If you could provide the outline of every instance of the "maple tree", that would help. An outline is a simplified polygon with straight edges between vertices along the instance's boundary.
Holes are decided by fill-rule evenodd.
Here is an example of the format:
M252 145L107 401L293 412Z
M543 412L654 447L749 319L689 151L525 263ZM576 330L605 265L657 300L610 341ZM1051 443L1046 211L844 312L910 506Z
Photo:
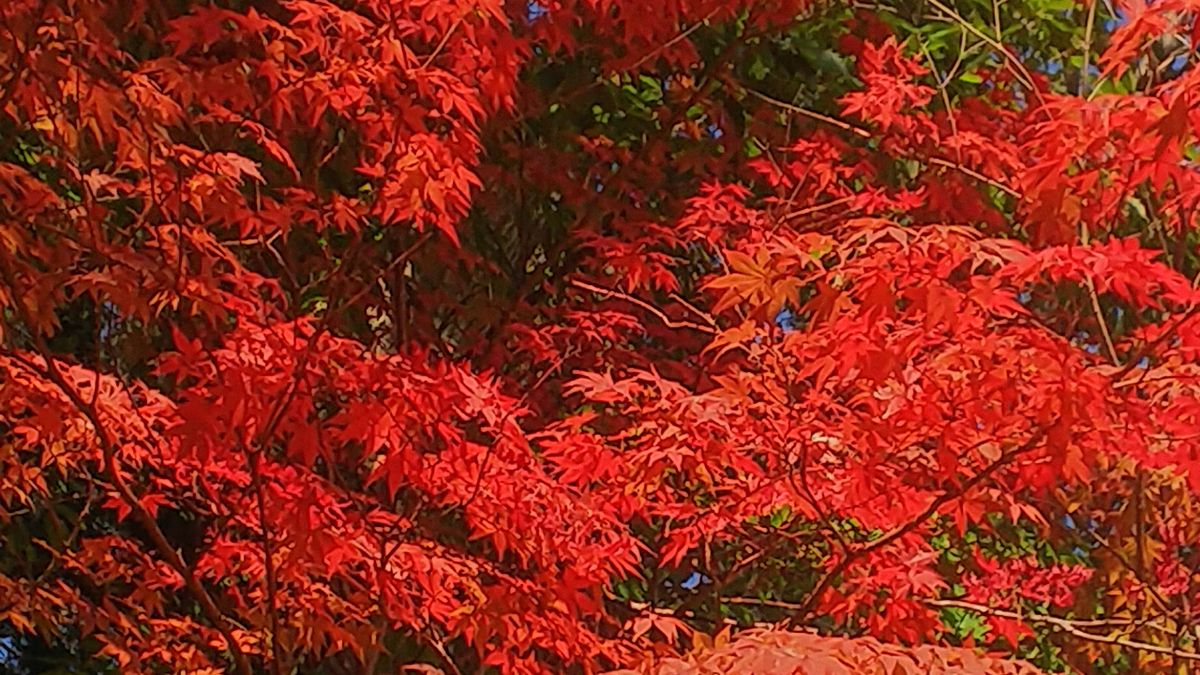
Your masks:
M917 3L822 3L811 0L475 0L7 0L0 12L0 670L121 673L678 672L701 668L771 672L1186 672L1200 657L1196 498L1200 491L1200 258L1195 248L1200 77L1193 63L1200 8L1193 0L927 0Z

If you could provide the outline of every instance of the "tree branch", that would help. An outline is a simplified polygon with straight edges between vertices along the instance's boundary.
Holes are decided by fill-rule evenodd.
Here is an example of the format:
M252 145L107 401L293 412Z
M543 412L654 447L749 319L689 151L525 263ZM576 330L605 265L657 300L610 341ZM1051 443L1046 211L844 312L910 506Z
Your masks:
M1045 624L1079 639L1091 642L1114 645L1140 651L1162 654L1188 660L1200 660L1200 653L1127 639L1114 635L1104 635L1084 630L1088 628L1120 627L1134 625L1134 620L1120 618L1091 620L1083 619L1069 619L1038 613L1018 612L955 599L921 599L923 603L931 607L963 609L995 617L1031 623ZM800 603L756 598L732 597L722 599L722 603L727 604L767 607L792 611L802 611L806 603Z
M680 329L690 329L712 335L719 333L715 327L687 321L679 321L672 319L661 309L647 302L629 294L616 290L594 285L580 280L573 279L569 282L571 286L596 293L606 297L610 297L620 299L635 305L651 313L669 328Z
M1016 612L958 600L946 599L926 599L923 603L936 607L951 607L965 609L995 617L1049 625L1074 637L1091 642L1114 645L1140 651L1160 654L1182 659L1200 661L1200 653L1127 639L1116 635L1103 635L1082 630L1086 627L1116 626L1133 624L1133 620L1123 620L1119 619L1094 621L1065 619L1044 614Z
M894 528L881 537L850 551L832 568L824 574L799 608L801 617L808 614L837 577L847 570L853 562L874 551L886 546L921 527L946 504L961 497L1019 456L1031 450L1039 444L1049 431L1046 427L1042 427L1020 446L1014 450L1003 455L994 462L962 483L958 488L946 491L935 499L919 514L908 522Z
M807 109L772 97L747 87L745 91L753 96L762 100L774 106L838 128L864 138L872 138L871 132L867 130L848 123L842 120Z
M149 535L156 548L166 561L184 580L185 584L198 603L204 615L225 640L229 648L239 675L253 675L249 661L238 645L224 615L207 590L168 540L155 519L137 498L121 473L116 454L118 445L110 430L102 423L100 414L95 402L86 401L61 372L48 347L36 328L36 324L22 301L7 256L0 256L0 272L14 299L12 305L23 323L27 326L36 349L45 364L38 374L49 379L90 423L100 443L107 474L117 492Z

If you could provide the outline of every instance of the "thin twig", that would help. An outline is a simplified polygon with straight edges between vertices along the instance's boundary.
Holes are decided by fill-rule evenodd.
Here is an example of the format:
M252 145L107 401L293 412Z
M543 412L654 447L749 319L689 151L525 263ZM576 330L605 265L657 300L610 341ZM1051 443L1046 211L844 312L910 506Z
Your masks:
M1133 618L1089 619L1070 619L1037 613L1021 612L1021 613L957 599L924 599L923 603L934 607L963 609L996 616L1003 618L1011 618L1019 620L1040 623L1050 623L1058 625L1070 625L1076 628L1100 628L1118 626L1128 626L1134 623Z
M930 4L952 18L958 24L989 44L1000 53L1000 55L1015 73L1022 84L1032 92L1039 102L1043 102L1040 90L1035 85L1035 81L1023 63L1000 41L985 33L954 10L938 0L928 0Z
M1119 646L1135 650L1162 654L1189 660L1200 660L1200 653L1188 651L1126 639L1116 635L1103 635L1083 630L1087 628L1121 627L1133 625L1134 620L1121 618L1092 620L1082 619L1069 619L1038 613L1018 612L955 599L922 599L923 603L931 607L964 609L991 616L1030 623L1046 624L1082 640ZM741 597L728 597L720 599L723 604L756 606L798 611L805 609L805 603Z
M1200 302L1186 312L1169 328L1161 333L1154 339L1148 342L1136 353L1127 360L1123 368L1111 377L1114 381L1114 388L1121 388L1139 383L1150 370L1148 366L1142 377L1129 380L1123 380L1127 375L1138 366L1142 359L1147 358L1154 349L1171 338L1183 323L1200 312Z
M630 609L643 614L652 614L660 616L686 619L691 620L707 620L690 610L685 610L656 607L645 602L633 601L624 601L605 591L606 596L609 600L622 603ZM723 617L715 622L732 627L742 627L742 624L731 618ZM776 624L761 622L754 622L751 627L770 629L777 628ZM722 602L729 601L723 598Z
M574 278L569 285L609 297L620 299L640 307L653 314L669 328L680 329L690 329L712 335L717 334L718 330L712 326L704 325L688 321L678 321L670 318L659 308L634 296L617 290L594 285Z
M959 135L956 118L946 86L948 80L942 78L938 71L936 62L924 42L920 41L919 45L929 64L930 71L937 83L950 126L958 165L963 165L961 144L957 141ZM997 10L997 24L998 22L998 8Z
M1162 654L1182 659L1200 661L1200 653L1127 639L1116 635L1101 635L1083 630L1081 626L1097 624L1034 613L1021 613L958 600L945 600L929 599L923 601L928 605L938 607L951 607L965 609L1000 618L1050 625L1074 637L1091 642L1115 645L1139 651Z
M451 37L455 32L463 21L465 14L457 19L449 28L433 51L422 61L418 68L418 72L427 68L432 62L443 50Z
M1101 535L1093 531L1085 530L1086 535L1092 539L1101 547L1108 551L1119 564L1134 576L1137 580L1149 593L1157 603L1161 611L1166 612L1171 611L1171 603L1161 594L1156 585L1146 578L1144 572L1140 570L1123 555L1119 550L1114 547Z
M811 206L787 213L782 216L779 220L787 221L840 206L854 200L855 196L852 195Z
M627 69L630 71L635 71L642 65L658 54L691 35L695 31L705 24L718 12L715 8L707 15L663 44L655 48L643 56Z
M677 293L671 293L670 297L681 304L711 327L716 328L718 324L711 314L701 310L691 303L686 300Z
M1089 92L1088 88L1089 82L1090 54L1097 10L1099 4L1099 0L1090 0L1090 3L1085 26L1084 38L1078 95L1086 98Z
M1090 274L1085 274L1084 279L1090 298L1091 305L1097 320L1103 340L1112 363L1119 367L1121 363L1100 304L1095 284ZM1089 229L1086 223L1081 223L1080 238L1082 246L1088 246L1090 242ZM1092 0L1094 8L1096 0Z
M934 157L927 160L932 164L942 166L956 170L966 175L986 183L991 186L1013 197L1021 197L1021 193L1012 188L970 168L941 158Z
M1119 366L1121 365L1120 359L1115 348L1113 340L1102 311L1095 285L1090 275L1085 277L1084 281L1089 293L1091 304L1098 321L1102 338L1106 347L1108 354L1114 365Z
M867 130L830 116L825 115L772 97L750 88L745 88L746 92L774 106L836 127L864 138L871 138L872 134Z

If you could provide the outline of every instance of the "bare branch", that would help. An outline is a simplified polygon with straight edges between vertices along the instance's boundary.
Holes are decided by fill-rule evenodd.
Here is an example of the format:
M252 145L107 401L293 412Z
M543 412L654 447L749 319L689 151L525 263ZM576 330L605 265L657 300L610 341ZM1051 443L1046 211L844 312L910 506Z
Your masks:
M642 308L656 316L660 321L670 328L681 329L690 329L712 335L719 331L714 327L687 321L680 321L672 319L659 308L647 302L629 294L616 290L594 285L580 280L571 280L569 285L608 297L620 299Z
M746 92L774 106L836 127L864 138L871 138L872 134L867 130L838 119L777 99L750 88L745 88Z
M1132 620L1117 619L1094 621L1064 619L1059 617L1035 613L1016 612L958 600L926 599L923 603L936 607L951 607L965 609L995 617L1049 625L1079 639L1091 642L1114 645L1145 652L1157 653L1182 659L1200 661L1200 653L1127 639L1115 634L1103 635L1083 630L1084 627L1119 626L1133 624Z

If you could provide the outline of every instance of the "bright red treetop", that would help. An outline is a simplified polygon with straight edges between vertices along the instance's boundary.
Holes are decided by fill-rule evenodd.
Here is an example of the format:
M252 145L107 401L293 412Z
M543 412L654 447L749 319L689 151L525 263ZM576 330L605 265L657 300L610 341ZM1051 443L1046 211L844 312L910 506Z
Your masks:
M731 672L1022 672L1060 670L1167 672L1199 659L1195 494L1200 490L1200 258L1195 247L1200 76L1191 62L1200 5L1187 1L1068 4L1035 0L885 7L786 2L336 0L7 1L0 13L0 445L0 668L50 657L71 672L174 673L597 672L626 667L670 673L702 663ZM678 661L683 640L771 624Z

